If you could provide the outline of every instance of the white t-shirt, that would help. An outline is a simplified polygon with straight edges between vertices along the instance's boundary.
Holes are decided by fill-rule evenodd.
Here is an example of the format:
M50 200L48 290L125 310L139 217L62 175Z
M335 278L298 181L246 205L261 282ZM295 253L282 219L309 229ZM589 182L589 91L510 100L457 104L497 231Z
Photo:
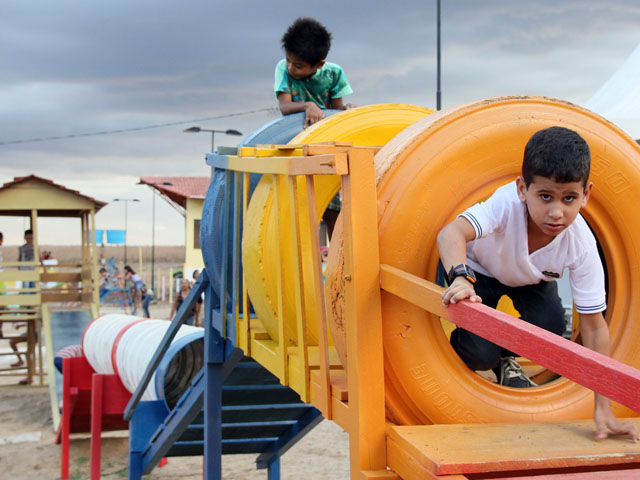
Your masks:
M573 300L579 313L597 313L606 309L606 297L604 285L604 273L597 248L596 240L583 217L579 214L573 223L545 246L529 254L528 249L527 224L528 215L526 205L518 199L516 183L512 182L499 188L487 201L476 204L460 215L471 223L476 233L476 239L467 244L467 260L472 269L484 275L495 278L503 284L513 287L536 284L542 280L552 281L561 277L566 267L569 269L569 276Z

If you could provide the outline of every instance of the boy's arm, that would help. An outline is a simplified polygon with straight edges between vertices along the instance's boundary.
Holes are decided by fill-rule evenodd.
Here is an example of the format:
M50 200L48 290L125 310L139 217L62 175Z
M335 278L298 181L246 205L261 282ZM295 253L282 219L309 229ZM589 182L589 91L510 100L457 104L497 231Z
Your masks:
M305 120L303 125L305 128L323 119L324 117L324 113L321 108L312 101L302 102L294 102L290 93L278 92L278 99L280 111L284 115L300 112L305 112Z
M599 393L595 393L595 397L594 420L597 428L596 439L602 439L607 438L609 432L617 434L627 434L631 436L634 441L638 441L640 436L634 423L621 421L615 417L611 409L610 400ZM610 340L608 327L602 313L589 314L579 313L580 324L580 328L584 346L604 355L610 356Z
M342 110L346 110L354 108L356 108L356 105L350 103L345 105L343 102L343 98L341 97L339 98L332 98L331 103L331 105L333 109Z
M475 239L476 235L474 228L465 217L459 217L443 228L438 235L437 239L437 243L441 260L446 273L454 266L465 264L467 260L466 251L467 242ZM443 292L443 305L447 306L450 303L456 303L461 300L468 299L474 302L482 302L481 298L476 294L472 283L462 277L457 277L449 287Z

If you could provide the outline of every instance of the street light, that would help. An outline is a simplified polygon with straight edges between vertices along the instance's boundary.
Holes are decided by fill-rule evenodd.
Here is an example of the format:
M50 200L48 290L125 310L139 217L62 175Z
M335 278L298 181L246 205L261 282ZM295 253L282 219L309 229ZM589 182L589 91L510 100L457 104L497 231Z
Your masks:
M115 202L125 202L125 227L124 250L124 264L127 265L127 228L128 206L128 202L139 202L139 199L133 198L116 198L112 200Z
M237 130L232 129L224 130L219 130L202 128L198 126L194 126L188 128L183 131L187 133L211 132L211 152L215 151L214 150L214 137L215 133L220 133L228 135L239 136L244 135Z
M155 268L155 205L156 191L152 188L152 239L151 262L151 290L155 293L155 274L154 276ZM139 185L148 185L152 187L159 185L169 186L174 185L170 182L147 182L142 180L136 184Z

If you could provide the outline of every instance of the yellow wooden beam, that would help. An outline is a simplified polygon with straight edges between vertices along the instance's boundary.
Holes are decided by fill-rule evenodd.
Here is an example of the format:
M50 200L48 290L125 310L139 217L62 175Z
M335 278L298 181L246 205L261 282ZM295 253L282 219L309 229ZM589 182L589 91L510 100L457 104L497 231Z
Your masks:
M291 237L293 256L293 267L295 304L297 335L297 343L301 351L301 357L303 361L301 374L305 385L303 392L299 392L303 402L309 402L309 372L306 329L307 331L307 313L304 300L304 283L302 263L302 250L300 224L300 217L298 207L297 179L289 175L288 180Z
M265 158L251 157L219 156L210 161L210 165L214 167L237 171L266 174L301 175L309 174L340 175L344 175L348 173L348 168L345 153L338 153L330 155L323 155L304 157L299 156L295 157L271 157Z
M281 250L283 247L281 239L287 237L281 234L285 226L281 220L286 218L286 206L279 199L278 190L285 188L284 182L285 178L277 175L273 175L272 180L275 201L274 216L274 222L277 248L275 249L276 263L276 315L278 322L278 355L280 358L281 375L279 375L282 385L289 386L289 374L287 349L288 339L287 323L284 318L284 300L283 281L284 277L283 266L281 260Z

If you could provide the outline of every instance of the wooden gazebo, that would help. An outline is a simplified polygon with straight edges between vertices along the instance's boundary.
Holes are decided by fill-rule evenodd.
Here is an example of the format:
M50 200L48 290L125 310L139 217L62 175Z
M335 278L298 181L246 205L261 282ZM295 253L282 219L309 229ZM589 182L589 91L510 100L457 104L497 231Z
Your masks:
M97 312L99 307L99 298L97 249L95 237L89 233L95 230L95 213L107 204L99 201L46 179L35 175L14 178L0 187L0 216L14 216L29 217L30 227L33 232L34 260L30 262L7 261L0 263L0 320L4 322L22 322L28 325L26 354L27 360L28 378L35 372L35 334L42 316L42 304L48 302L81 302L89 307L92 311ZM41 267L37 222L38 217L73 217L81 219L81 260L78 264L56 265L56 272ZM59 287L53 288L40 288L51 281ZM24 282L33 282L35 288L22 288Z

